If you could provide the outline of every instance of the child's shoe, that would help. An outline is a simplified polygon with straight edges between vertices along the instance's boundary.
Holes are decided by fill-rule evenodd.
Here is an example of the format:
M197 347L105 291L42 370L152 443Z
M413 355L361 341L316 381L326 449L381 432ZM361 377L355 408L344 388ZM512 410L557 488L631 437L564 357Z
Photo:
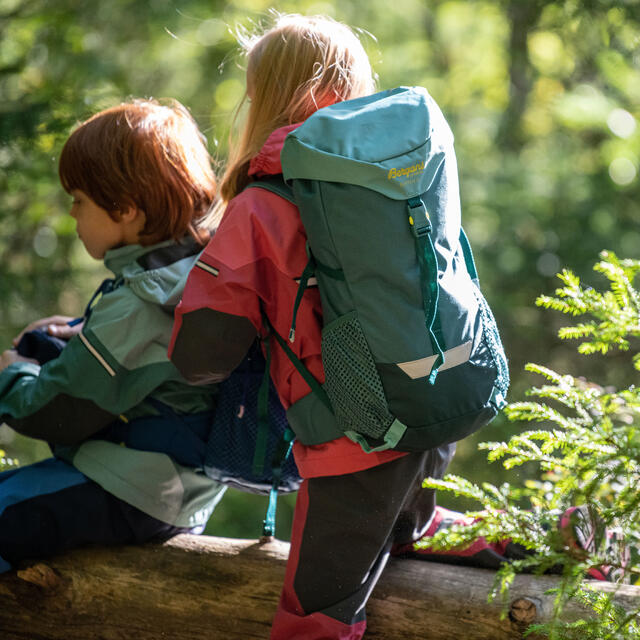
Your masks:
M621 532L616 529L607 528L603 521L593 508L585 505L568 508L559 519L559 529L570 553L580 560L584 559L590 554L602 554L612 563L591 568L587 573L589 577L599 580L622 583L629 580L626 570L630 562L630 548L624 543Z
M592 568L586 574L594 579L616 582L629 582L629 577L626 570L630 565L630 547L623 542L621 532L615 529L608 529L594 510L586 506L579 506L568 509L560 515L557 525L570 553L580 560L585 559L588 554L600 553L609 559L610 563ZM497 542L488 542L484 537L480 537L464 548L445 550L434 549L428 546L416 549L413 543L394 546L391 551L392 556L403 556L444 563L497 569L505 562L526 557L532 552L508 539ZM456 525L470 525L477 521L461 513L437 507L432 520L421 541L426 541L440 531ZM551 570L552 574L561 571L561 566Z
M525 557L524 549L508 540L497 542L488 542L484 537L480 537L467 547L448 550L434 549L430 547L415 548L413 543L393 546L390 555L410 557L436 562L493 569L498 569L504 562ZM455 525L472 525L476 520L461 513L442 508L437 506L430 524L420 541L425 541L433 536L439 531L450 528Z

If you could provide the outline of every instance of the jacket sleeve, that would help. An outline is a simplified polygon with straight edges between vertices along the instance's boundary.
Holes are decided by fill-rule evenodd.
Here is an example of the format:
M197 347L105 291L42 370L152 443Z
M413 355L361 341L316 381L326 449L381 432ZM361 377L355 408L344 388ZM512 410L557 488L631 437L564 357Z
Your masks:
M156 388L168 379L182 379L166 355L166 343L172 324L171 316L154 305L144 304L123 287L104 296L94 309L81 334L72 338L59 356L40 367L29 363L14 363L0 373L0 417L23 435L44 439L53 444L73 444L85 439L137 405Z
M39 374L23 364L13 364L0 374L0 388L2 393L0 401L1 420L23 435L48 441L52 444L70 445L82 441L114 420L117 416L102 409L91 400L74 397L66 393L59 393L46 400L38 407L28 408L30 398L39 395L38 390L43 386Z
M74 387L75 377L68 372L69 357L75 350L71 341L60 356L41 367L27 363L14 363L0 373L0 415L4 421L21 434L45 440L53 444L74 444L88 437L116 419L117 415L98 406L92 398L75 395L80 390ZM100 384L100 370L93 371L78 357L78 364L87 376L92 375L97 384Z
M231 202L215 235L189 274L181 302L176 309L174 328L169 350L170 359L190 382L197 384L222 380L240 363L258 334L262 332L261 296L268 292L265 274L272 265L264 246L265 236L252 208L253 199L243 194Z

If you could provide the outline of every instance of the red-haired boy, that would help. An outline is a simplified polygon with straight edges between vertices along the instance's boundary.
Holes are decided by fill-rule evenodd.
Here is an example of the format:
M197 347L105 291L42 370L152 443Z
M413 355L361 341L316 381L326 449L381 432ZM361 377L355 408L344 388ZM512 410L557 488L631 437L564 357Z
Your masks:
M133 543L202 528L224 490L201 472L212 406L212 387L189 385L166 356L173 323L173 308L178 302L188 273L209 236L202 222L213 200L216 184L205 142L189 112L176 102L166 106L150 100L137 100L102 111L80 125L69 137L60 155L59 172L62 186L73 198L71 209L79 237L90 255L103 261L114 277L104 281L92 298L75 332L58 356L46 362L21 356L18 349L5 351L0 358L0 417L20 433L49 442L55 456L38 463L0 474L0 572L24 559L45 556L88 543ZM28 330L50 324L49 334L69 335L68 318L55 317L31 324Z

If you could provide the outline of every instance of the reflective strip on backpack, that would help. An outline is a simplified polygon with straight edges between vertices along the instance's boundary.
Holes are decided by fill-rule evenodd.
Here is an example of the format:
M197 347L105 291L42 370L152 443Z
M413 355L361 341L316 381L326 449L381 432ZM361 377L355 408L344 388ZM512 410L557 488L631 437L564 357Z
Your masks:
M418 379L429 375L438 355L433 355L421 359L400 363L396 363L398 367L412 379ZM438 370L442 371L459 365L468 361L471 355L472 341L468 341L444 352L445 359L444 363Z

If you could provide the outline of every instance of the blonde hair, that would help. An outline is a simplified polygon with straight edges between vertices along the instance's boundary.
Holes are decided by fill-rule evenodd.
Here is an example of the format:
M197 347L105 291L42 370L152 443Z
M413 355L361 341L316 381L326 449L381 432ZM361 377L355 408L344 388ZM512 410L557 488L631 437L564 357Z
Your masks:
M236 115L248 97L250 102L247 118L238 143L231 146L231 154L227 168L220 184L221 208L248 184L249 162L259 151L270 134L278 128L303 121L318 109L342 101L370 94L375 90L375 83L367 54L359 40L350 28L326 16L276 15L275 25L261 35L239 37L240 43L247 55L247 90Z

